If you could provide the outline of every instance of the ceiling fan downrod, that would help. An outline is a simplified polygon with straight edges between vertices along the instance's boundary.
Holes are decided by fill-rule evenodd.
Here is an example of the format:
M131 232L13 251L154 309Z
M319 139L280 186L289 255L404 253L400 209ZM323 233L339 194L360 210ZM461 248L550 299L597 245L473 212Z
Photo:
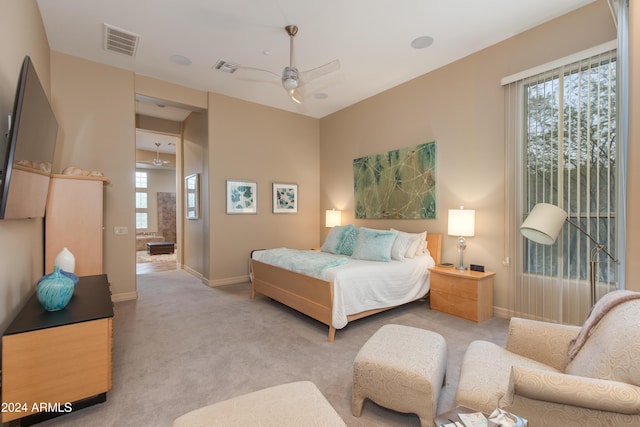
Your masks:
M286 90L291 90L296 89L299 85L299 74L297 69L294 64L294 38L298 31L298 27L294 25L287 25L285 29L290 38L290 62L289 66L284 69L282 77L282 84Z

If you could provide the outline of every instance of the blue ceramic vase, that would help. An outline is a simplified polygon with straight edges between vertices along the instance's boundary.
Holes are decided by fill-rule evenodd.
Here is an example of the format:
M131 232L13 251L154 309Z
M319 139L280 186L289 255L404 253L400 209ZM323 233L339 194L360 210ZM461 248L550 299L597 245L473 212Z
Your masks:
M37 285L37 297L42 306L48 311L57 311L63 309L69 302L73 294L75 286L73 280L66 275L56 266L54 272L41 278Z

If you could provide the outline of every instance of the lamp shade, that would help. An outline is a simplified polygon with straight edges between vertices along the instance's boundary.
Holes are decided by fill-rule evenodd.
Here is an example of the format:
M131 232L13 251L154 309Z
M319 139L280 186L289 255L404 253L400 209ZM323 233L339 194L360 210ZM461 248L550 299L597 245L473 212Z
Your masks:
M325 223L326 227L333 227L341 225L341 212L342 211L333 209L334 210L327 210L326 213L326 218Z
M540 203L535 205L523 223L520 228L521 234L528 239L541 244L552 245L558 236L567 217L567 213L562 209L554 205L546 203Z
M448 212L448 235L452 236L467 237L474 236L475 232L475 210L469 209L463 209L462 207L459 209L450 209Z

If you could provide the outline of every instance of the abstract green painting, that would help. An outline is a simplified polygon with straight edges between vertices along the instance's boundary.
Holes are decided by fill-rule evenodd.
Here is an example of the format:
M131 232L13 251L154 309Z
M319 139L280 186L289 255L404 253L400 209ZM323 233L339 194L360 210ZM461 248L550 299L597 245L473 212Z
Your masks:
M353 160L354 178L355 208L355 217L359 219L436 219L436 141L415 146L391 151L384 153L360 158Z

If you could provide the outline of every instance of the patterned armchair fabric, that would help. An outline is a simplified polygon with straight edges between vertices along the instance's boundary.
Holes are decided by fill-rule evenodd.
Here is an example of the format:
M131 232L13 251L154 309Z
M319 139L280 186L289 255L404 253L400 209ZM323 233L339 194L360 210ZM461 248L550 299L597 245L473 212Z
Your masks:
M468 348L461 368L460 379L456 395L456 404L490 413L498 407L523 417L529 421L529 427L558 425L565 426L640 426L640 299L634 299L615 306L599 322L573 360L567 355L570 343L580 331L579 327L515 318L511 318L506 349L485 341L474 341Z

